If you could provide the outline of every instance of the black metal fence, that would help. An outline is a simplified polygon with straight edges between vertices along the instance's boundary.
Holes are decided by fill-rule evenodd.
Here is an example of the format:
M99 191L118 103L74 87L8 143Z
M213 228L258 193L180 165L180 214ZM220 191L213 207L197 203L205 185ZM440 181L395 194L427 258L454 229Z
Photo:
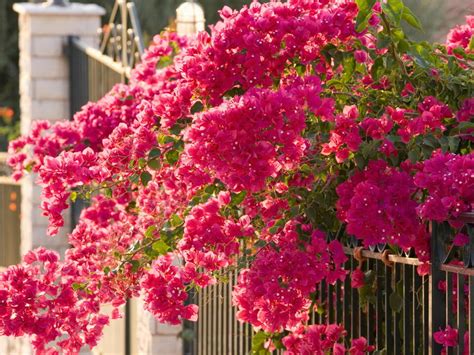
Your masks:
M345 243L345 252L348 258L344 268L351 271L359 267L370 275L369 287L352 289L350 276L332 286L321 282L316 292L318 310L311 313L311 324L341 323L347 331L350 338L366 337L370 345L374 345L378 354L398 355L421 354L441 354L442 346L434 341L433 334L447 326L458 329L458 346L449 348L446 354L474 354L474 303L469 296L474 293L474 215L467 214L463 217L466 224L465 231L470 239L470 244L461 248L452 246L453 231L447 223L432 225L432 272L430 276L419 276L417 270L420 261L411 253L395 253L383 245L361 250L354 239L348 239ZM200 308L200 317L196 324L187 323L192 336L185 346L185 354L204 355L241 355L251 353L251 329L235 320L235 310L231 306L231 291L236 282L236 276L232 274L228 283L210 287L195 295L195 300ZM463 260L463 265L456 265L455 260Z

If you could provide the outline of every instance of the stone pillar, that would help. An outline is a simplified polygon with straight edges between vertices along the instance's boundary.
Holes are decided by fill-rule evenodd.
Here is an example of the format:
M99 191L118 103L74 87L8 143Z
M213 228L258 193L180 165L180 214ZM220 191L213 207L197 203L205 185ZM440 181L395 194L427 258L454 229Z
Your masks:
M136 306L137 315L137 327L136 332L137 336L136 353L139 355L179 355L183 354L182 345L182 340L179 334L182 330L182 326L172 326L158 323L150 313L144 310L143 305L143 301L139 299Z
M100 19L105 13L104 9L97 5L73 4L64 7L30 3L16 3L13 8L19 14L20 86L21 134L27 134L34 120L47 120L54 122L61 120L68 120L72 117L69 108L69 76L68 61L64 49L68 35L76 35L91 45L98 45L98 30L101 24ZM66 235L70 229L70 211L64 211L65 224L60 235L53 237L47 237L46 232L48 223L47 218L43 216L40 207L40 200L41 188L34 184L36 176L30 175L22 180L22 210L21 225L22 237L21 250L22 254L31 249L42 246L59 251L63 254L68 245Z

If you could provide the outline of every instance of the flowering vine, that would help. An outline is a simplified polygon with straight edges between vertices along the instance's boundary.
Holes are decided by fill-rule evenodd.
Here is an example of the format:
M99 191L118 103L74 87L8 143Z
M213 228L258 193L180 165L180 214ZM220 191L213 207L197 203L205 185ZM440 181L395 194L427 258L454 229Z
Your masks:
M262 349L282 348L289 354L337 353L364 354L374 349L364 338L345 340L346 333L340 324L309 325L309 312L318 306L314 296L318 282L334 283L346 278L344 243L350 235L369 247L381 242L406 251L413 250L422 263L419 272L425 275L430 258L426 223L432 220L456 222L461 213L472 210L474 202L473 111L472 69L472 20L451 32L446 45L429 45L408 40L401 29L401 20L419 28L418 20L401 1L331 0L253 3L237 12L226 7L221 10L222 21L194 38L183 38L169 32L155 37L127 85L116 85L102 100L85 105L72 121L58 123L36 122L30 134L10 143L10 163L18 180L26 172L38 173L38 183L43 187L42 208L50 223L49 234L55 235L63 224L63 214L72 200L82 199L91 201L69 238L71 246L62 262L55 253L40 249L27 254L22 265L9 267L0 277L0 334L16 336L29 335L37 351L77 353L82 345L95 346L109 317L100 313L100 305L111 304L114 308L113 317L120 317L118 309L129 298L143 296L146 309L162 322L177 323L198 318L198 306L187 302L189 293L222 281L229 272L240 273L232 296L239 320L250 323L259 333ZM363 272L356 269L352 287L370 287ZM449 347L452 332L436 336Z

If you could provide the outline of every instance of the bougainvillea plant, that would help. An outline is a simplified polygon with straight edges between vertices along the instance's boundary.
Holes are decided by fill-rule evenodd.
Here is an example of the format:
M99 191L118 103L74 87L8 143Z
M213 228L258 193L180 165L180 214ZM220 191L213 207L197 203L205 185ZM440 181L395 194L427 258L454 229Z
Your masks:
M63 225L63 214L72 200L87 199L91 201L68 240L71 246L62 261L55 252L40 249L29 252L21 265L9 267L0 277L0 334L11 336L29 335L38 353L77 353L83 345L95 347L110 316L100 312L105 303L116 308L110 317L120 317L119 307L129 298L143 296L145 307L160 321L174 324L198 318L198 306L187 301L189 293L225 280L226 272L238 270L239 278L232 297L238 320L252 324L265 347L282 347L287 354L366 353L374 349L364 338L348 339L340 324L308 325L309 311L315 304L315 287L322 281L334 283L347 277L342 242L347 234L358 239L364 247L384 242L397 250L413 250L422 263L419 273L429 273L429 237L427 221L456 221L461 213L472 210L474 199L474 157L472 150L474 123L473 19L450 33L447 45L411 42L400 29L402 21L419 28L419 22L401 0L292 0L285 2L253 3L237 12L225 7L221 12L222 21L194 38L182 38L170 32L156 37L127 85L117 85L100 101L87 104L71 121L58 123L36 122L30 134L10 144L10 163L18 180L26 171L36 173L42 189L42 208L50 222L49 233L54 236ZM357 270L352 287L363 286L363 275Z

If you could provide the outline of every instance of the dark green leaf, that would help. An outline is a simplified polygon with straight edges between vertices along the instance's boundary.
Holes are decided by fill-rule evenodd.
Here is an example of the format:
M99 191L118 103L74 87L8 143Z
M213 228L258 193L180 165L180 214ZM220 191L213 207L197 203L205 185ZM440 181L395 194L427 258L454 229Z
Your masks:
M420 151L415 149L410 151L409 150L408 157L412 163L417 163L420 158Z
M365 158L361 155L360 154L356 154L354 159L357 167L361 170L365 168L366 166L366 162Z
M161 156L161 150L159 148L155 148L151 150L148 155L148 159L150 160L155 159Z
M152 180L152 176L149 172L145 171L140 175L140 178L142 185L146 187L151 180Z
M203 111L204 107L204 106L201 101L196 101L192 107L191 109L191 113L194 114Z
M451 153L457 153L458 147L459 149L460 140L459 138L454 136L450 136L449 138L448 136L449 149Z
M140 262L137 260L130 260L129 262L132 266L132 272L137 272L140 268Z
M129 177L130 182L134 183L134 184L138 183L139 179L140 178L138 174L134 174Z

